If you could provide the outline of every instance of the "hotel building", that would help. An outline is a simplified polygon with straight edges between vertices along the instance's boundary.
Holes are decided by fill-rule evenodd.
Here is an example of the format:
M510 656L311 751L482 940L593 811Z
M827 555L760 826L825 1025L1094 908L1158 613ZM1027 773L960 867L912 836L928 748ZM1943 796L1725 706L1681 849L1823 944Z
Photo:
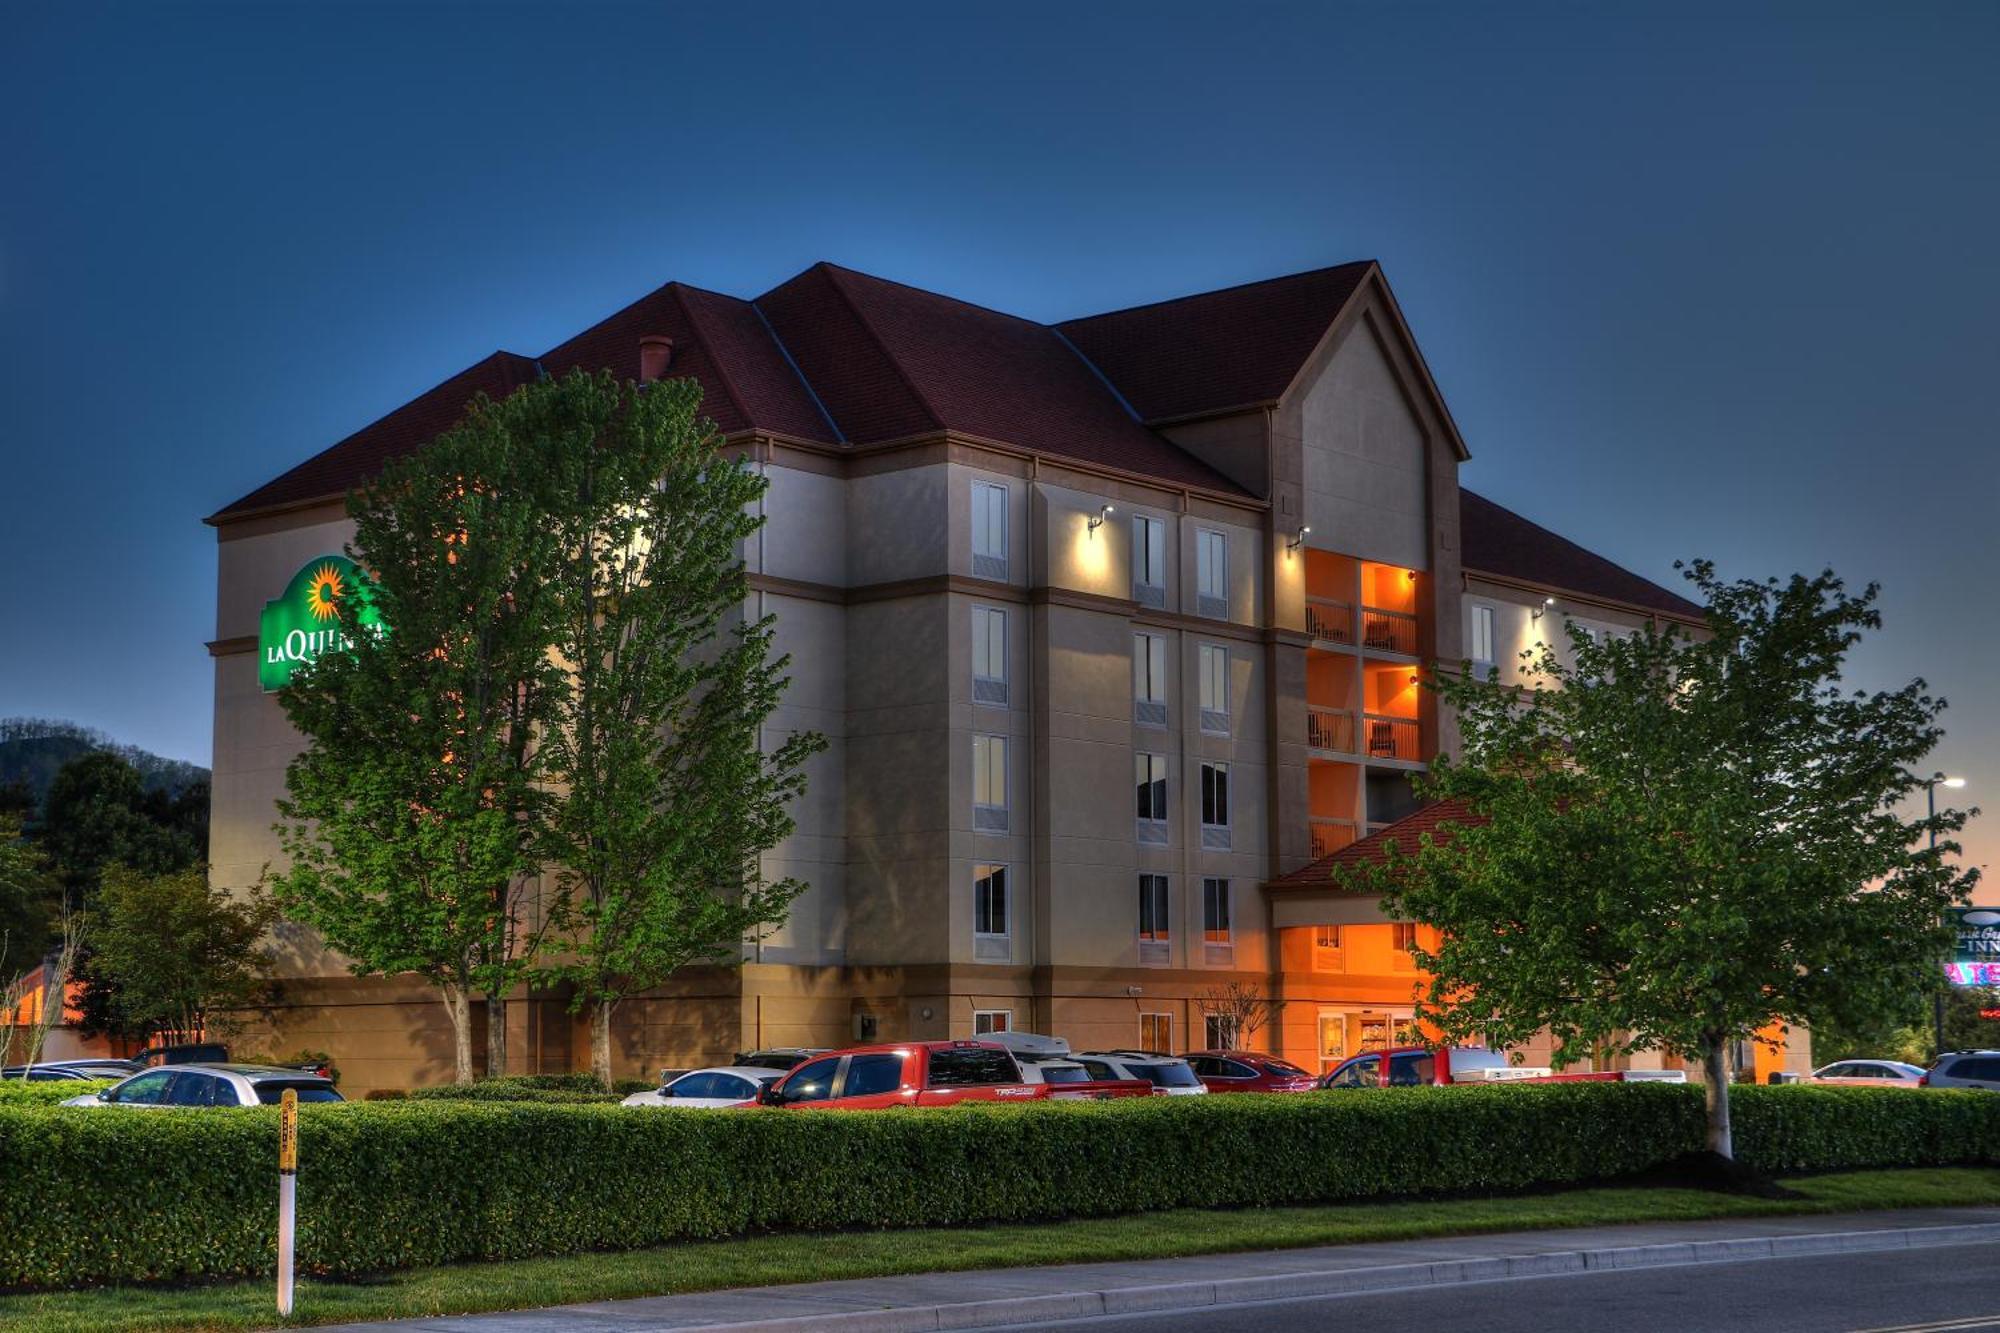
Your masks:
M211 516L219 544L212 874L220 886L247 887L280 855L271 824L298 738L258 679L258 615L301 568L350 539L343 494L451 424L476 391L499 397L539 375L607 367L627 378L695 377L725 445L769 476L764 525L746 551L752 614L773 613L793 681L768 729L823 732L793 836L767 856L768 870L809 884L785 924L746 949L742 968L698 970L617 1013L619 1073L717 1061L744 1047L975 1035L1002 1025L1058 1033L1080 1046L1191 1049L1219 1040L1203 998L1233 980L1285 1001L1277 1020L1250 1041L1314 1068L1392 1037L1420 980L1407 949L1426 927L1385 919L1375 900L1334 893L1329 868L1422 826L1409 783L1455 736L1421 681L1431 662L1469 659L1506 677L1521 650L1569 618L1605 629L1700 620L1697 606L1460 487L1467 450L1378 265L1360 262L1048 326L823 263L750 300L670 283L537 358L498 351ZM286 928L272 1045L329 1049L358 1091L448 1079L450 1028L433 992L409 980L354 977L303 930ZM526 993L509 1010L515 1072L587 1066L587 1040L563 993Z

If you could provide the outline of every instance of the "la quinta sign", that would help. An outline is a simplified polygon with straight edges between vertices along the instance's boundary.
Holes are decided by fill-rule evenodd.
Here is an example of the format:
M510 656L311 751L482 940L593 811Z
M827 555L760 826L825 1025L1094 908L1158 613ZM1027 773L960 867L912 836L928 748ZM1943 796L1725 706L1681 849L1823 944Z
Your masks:
M359 598L358 625L380 626L379 614L368 597L366 582L356 564L341 555L324 555L307 562L291 579L281 596L265 604L259 623L259 682L266 693L286 687L296 667L316 661L323 653L343 647L348 641L339 618L342 603Z

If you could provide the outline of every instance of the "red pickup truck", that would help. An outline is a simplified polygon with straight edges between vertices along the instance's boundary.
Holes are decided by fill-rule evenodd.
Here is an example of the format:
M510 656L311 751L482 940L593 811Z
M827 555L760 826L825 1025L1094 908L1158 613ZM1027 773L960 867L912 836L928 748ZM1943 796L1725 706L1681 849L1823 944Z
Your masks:
M883 1109L902 1106L947 1106L972 1101L1016 1101L1101 1099L1153 1095L1153 1084L1143 1080L1101 1080L1061 1084L1025 1082L1011 1052L996 1043L974 1041L939 1041L874 1045L829 1052L805 1062L765 1089L760 1098L764 1105L813 1109Z
M1353 1056L1320 1079L1319 1087L1332 1089L1507 1082L1551 1083L1556 1082L1686 1082L1683 1071L1647 1071L1637 1070L1555 1073L1549 1069L1512 1066L1502 1054L1481 1047L1457 1047L1436 1051L1414 1046Z

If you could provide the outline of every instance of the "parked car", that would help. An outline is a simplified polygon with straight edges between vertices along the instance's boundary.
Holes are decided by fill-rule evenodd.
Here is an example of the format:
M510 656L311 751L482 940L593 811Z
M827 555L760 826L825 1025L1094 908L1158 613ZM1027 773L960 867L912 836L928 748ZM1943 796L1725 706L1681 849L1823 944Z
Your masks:
M62 1105L78 1107L124 1106L153 1108L170 1107L232 1107L279 1103L285 1090L294 1090L300 1103L344 1101L329 1079L294 1069L265 1066L218 1064L185 1064L143 1070L102 1091L66 1100Z
M1005 1047L1014 1057L1024 1081L1032 1083L1073 1084L1091 1082L1094 1076L1086 1067L1072 1058L1068 1040L1015 1029L983 1035L980 1039Z
M52 1062L51 1064L67 1069L77 1071L81 1077L88 1079L113 1079L125 1077L141 1071L145 1066L133 1060L104 1057L81 1057L76 1059Z
M660 1088L632 1094L622 1101L624 1106L661 1106L694 1109L720 1109L755 1105L764 1087L782 1076L784 1071L759 1066L726 1066L696 1069L668 1079Z
M1686 1082L1684 1070L1618 1070L1557 1073L1547 1067L1512 1065L1504 1054L1481 1047L1453 1047L1438 1051L1420 1047L1402 1047L1380 1052L1367 1052L1342 1062L1317 1082L1323 1089L1345 1089L1435 1085L1444 1086L1500 1082Z
M1187 1061L1177 1056L1131 1050L1080 1053L1074 1057L1096 1079L1143 1079L1153 1084L1156 1095L1204 1095L1208 1089Z
M145 1051L138 1057L141 1064L147 1067L196 1063L223 1064L229 1061L229 1049L224 1045L213 1042L159 1046Z
M1839 1086L1886 1086L1915 1088L1921 1086L1925 1070L1920 1066L1894 1060L1851 1060L1832 1063L1812 1072L1806 1081Z
M1210 1093L1258 1093L1301 1092L1311 1090L1316 1082L1312 1074L1281 1058L1263 1053L1235 1050L1210 1050L1186 1053L1182 1057Z
M761 1099L766 1105L812 1109L884 1109L906 1106L946 1106L975 1101L1018 1101L1149 1096L1152 1085L1139 1081L1093 1081L1069 1084L1028 1081L1011 1052L995 1042L964 1040L865 1046L830 1052L802 1064L765 1089Z
M825 1054L828 1048L768 1048L735 1053L731 1068L757 1067L775 1070L781 1073L786 1072L816 1056Z
M83 1071L64 1064L51 1063L38 1065L16 1065L0 1068L0 1081L14 1080L39 1081L71 1081L90 1080L108 1076Z
M1920 1085L1928 1087L2000 1090L2000 1050L1983 1049L1971 1051L1951 1052L1941 1055L1919 1081Z

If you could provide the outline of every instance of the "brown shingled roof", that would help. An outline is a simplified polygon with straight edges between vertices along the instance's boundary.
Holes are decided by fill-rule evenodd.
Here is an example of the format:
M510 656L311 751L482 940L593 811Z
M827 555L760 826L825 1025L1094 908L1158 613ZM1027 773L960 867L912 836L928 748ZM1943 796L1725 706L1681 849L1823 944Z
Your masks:
M1068 321L1055 326L1118 388L1144 420L1159 421L1278 401L1374 265L1374 261L1360 261Z
M1489 500L1461 487L1460 506L1462 564L1469 573L1488 573L1563 592L1608 600L1689 620L1701 621L1704 610L1697 604L1615 564Z
M1450 838L1453 825L1475 825L1487 822L1487 816L1473 814L1463 801L1451 800L1431 804L1325 857L1268 882L1266 887L1275 890L1327 889L1335 886L1333 876L1336 869L1385 864L1391 845L1402 855L1415 855L1422 837L1429 833L1435 842Z

